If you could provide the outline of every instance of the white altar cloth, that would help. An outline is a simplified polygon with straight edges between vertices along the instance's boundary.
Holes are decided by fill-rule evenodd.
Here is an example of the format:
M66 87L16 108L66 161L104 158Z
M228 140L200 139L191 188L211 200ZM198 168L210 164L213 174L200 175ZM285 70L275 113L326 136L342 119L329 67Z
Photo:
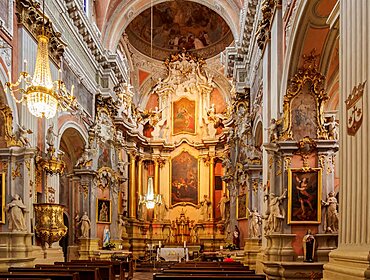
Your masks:
M157 252L157 256L164 258L167 261L180 261L178 260L185 257L186 260L188 260L188 251L187 247L185 250L183 247L176 247L172 248L158 248Z

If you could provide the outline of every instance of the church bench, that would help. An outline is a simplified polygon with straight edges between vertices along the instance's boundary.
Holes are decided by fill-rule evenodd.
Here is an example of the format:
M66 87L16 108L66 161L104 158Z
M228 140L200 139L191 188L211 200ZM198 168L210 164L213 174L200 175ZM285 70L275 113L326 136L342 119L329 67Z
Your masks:
M195 269L175 270L170 269L166 270L162 270L161 273L168 274L179 274L184 275L188 274L195 275L205 275L209 274L216 275L226 275L224 274L231 275L254 275L254 271L226 270L200 270Z
M158 273L154 273L153 276L153 280L173 279L174 280L186 280L190 279L195 280L209 279L214 280L229 280L227 279L238 280L255 279L266 280L265 276L255 275L246 275L248 274L241 275L237 275L217 274L213 274L211 273L203 275L193 275L189 274L183 275L174 273L172 274Z
M254 271L242 268L171 268L167 269L162 269L161 272L171 272L180 273L189 271L193 271L196 273L206 273L211 271L212 272L220 272L224 273L226 272L237 273L235 272L242 273L254 273Z
M63 271L57 272L48 272L37 271L33 272L14 272L0 273L0 279L17 279L15 280L27 278L28 279L40 279L61 280L80 280L79 273L77 272L67 272Z
M116 275L120 275L120 279L123 280L125 279L125 274L127 271L128 275L127 279L132 279L134 270L133 266L133 262L131 260L127 261L113 260L112 261L108 260L72 260L71 263L88 264L93 264L97 263L98 264L110 264L113 266L114 274Z
M55 262L54 265L49 265L52 266L75 267L75 268L80 267L89 267L98 268L102 280L115 280L115 275L113 272L113 266L109 264L104 264L92 263L82 264L67 262ZM47 265L42 265L42 267L45 267Z
M176 266L213 266L231 266L236 267L234 266L247 267L242 264L243 263L237 262L205 262L201 261L203 262L191 262L177 263L172 266Z
M67 271L78 272L80 280L102 280L98 268L82 267L56 267L58 266L50 267L42 267L42 265L34 268L27 268L19 267L9 268L8 271L11 272L26 272L24 273L31 272L40 272L38 271L47 272L54 272Z

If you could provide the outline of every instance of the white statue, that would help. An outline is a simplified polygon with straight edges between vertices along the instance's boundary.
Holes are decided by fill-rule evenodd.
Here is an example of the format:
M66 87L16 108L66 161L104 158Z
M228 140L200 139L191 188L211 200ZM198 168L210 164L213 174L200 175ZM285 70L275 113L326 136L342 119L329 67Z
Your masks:
M146 207L145 198L142 194L141 196L140 194L138 204L138 209L137 213L138 219L142 220L146 220L147 211Z
M91 227L91 223L89 218L87 214L87 212L84 212L83 216L82 216L80 221L81 227L81 237L86 238L90 237L89 236L89 232Z
M117 220L118 226L118 239L122 239L123 236L126 236L126 223L124 219L123 220L123 216L121 213L119 216L118 222Z
M327 202L322 200L322 205L326 207L327 207L326 218L324 228L326 232L331 232L329 233L337 232L338 230L338 220L339 222L337 208L338 204L337 200L335 197L335 192L333 191L328 194Z
M54 133L54 124L52 123L47 130L46 139L46 143L47 143L49 147L53 147L54 146L55 138L56 137L58 137L58 134Z
M247 208L250 218L251 216L250 223L250 236L253 238L258 238L261 236L260 231L260 225L262 224L262 220L261 216L255 208L252 212L249 208Z
M75 167L87 167L92 161L91 154L89 149L85 147L83 152L79 159L77 161L75 165Z
M103 232L103 247L106 247L110 241L110 231L108 226L106 225Z
M339 126L335 119L335 116L331 116L328 120L329 121L325 122L324 127L327 129L328 133L328 138L332 140L337 140L339 139L339 135L338 128Z
M227 211L226 205L230 200L227 196L227 195L228 194L224 193L222 198L220 200L217 207L220 209L221 217L222 221L225 221L227 217L227 213L226 209Z
M211 203L207 195L204 195L204 199L202 200L198 206L200 208L200 212L201 218L203 221L208 221L210 217L211 205Z
M268 194L269 200L269 215L267 219L266 228L269 234L270 233L277 232L281 232L282 230L282 223L285 217L285 214L284 209L282 209L281 205L283 201L286 197L287 190L285 190L281 196L278 196L273 193Z
M270 142L276 142L274 141L278 140L278 125L276 119L272 118L270 122L270 126L267 129L269 133L269 138Z
M164 221L166 217L168 210L168 209L167 205L166 205L162 195L158 195L160 196L158 203L155 206L154 210L155 214L155 218L156 217L158 221Z
M24 215L26 211L26 207L23 203L22 200L18 194L15 194L11 202L7 204L5 210L7 211L8 223L8 229L12 232L25 232L27 231L27 227L26 227Z
M28 129L23 125L24 126L20 126L18 123L18 129L15 134L16 138L16 139L20 141L24 147L30 147L30 142L27 136L27 134L31 134L34 132L30 129Z

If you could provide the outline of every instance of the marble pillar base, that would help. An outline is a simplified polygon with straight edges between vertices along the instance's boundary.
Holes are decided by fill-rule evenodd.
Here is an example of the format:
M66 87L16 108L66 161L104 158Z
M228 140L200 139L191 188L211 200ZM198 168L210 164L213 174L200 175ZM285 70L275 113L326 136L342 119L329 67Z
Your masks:
M63 262L65 261L62 249L61 247L44 248L40 246L34 246L34 250L33 254L35 258L34 263L37 264L54 264L54 262Z
M370 246L352 246L348 245L343 248L332 251L329 255L329 262L324 265L323 280L345 280L349 279L354 280L361 280L370 279Z
M129 237L130 243L130 251L132 251L133 258L136 259L145 255L146 246L147 242L147 236L149 236L149 223L144 221L140 221L135 219L130 219L129 221L129 225L127 228L127 233Z
M263 271L266 275L268 280L285 280L290 279L295 280L308 279L306 280L321 279L322 277L323 263L315 263L293 262L283 262L265 261L263 263L264 267Z
M220 249L220 246L224 246L225 244L225 236L217 233L217 228L214 223L215 222L209 221L197 225L199 229L198 232L198 237L200 244L204 244L204 250L207 251L216 251Z
M81 248L77 245L72 245L74 246L68 246L68 247L67 251L68 249L67 257L68 257L67 261L78 260L79 258L79 248Z
M247 238L246 240L245 238L244 254L244 258L243 262L244 264L249 266L250 269L255 270L256 268L256 263L257 255L260 251L262 244L262 240L258 238Z
M79 249L78 251L80 260L89 260L94 258L94 251L96 251L100 249L99 246L99 238L85 238L81 237L80 239L79 237Z
M316 234L315 236L317 247L315 255L316 255L315 260L316 258L318 262L328 262L329 260L329 253L337 248L338 244L338 234Z
M33 234L17 232L0 232L0 271L6 271L10 267L32 267L35 258L33 257L32 252L33 252L32 239Z
M293 239L297 236L294 234L280 234L274 233L276 234L270 234L265 236L267 240L267 246L265 250L266 260L269 261L293 261L296 259L294 251L292 245L292 243Z

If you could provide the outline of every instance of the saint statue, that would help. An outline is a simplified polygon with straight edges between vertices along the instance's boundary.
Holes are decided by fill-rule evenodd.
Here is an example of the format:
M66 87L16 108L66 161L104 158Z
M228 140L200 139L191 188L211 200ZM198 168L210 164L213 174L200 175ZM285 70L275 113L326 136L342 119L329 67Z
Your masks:
M81 237L86 238L90 237L89 236L89 233L91 225L90 219L89 218L87 214L87 212L84 212L83 216L82 216L80 221L81 225Z
M281 232L282 230L282 221L284 220L285 216L284 210L280 207L283 201L286 197L287 190L285 190L281 196L278 196L273 193L269 193L269 209L270 213L267 220L267 225L269 229L269 233L276 232Z
M211 209L211 203L207 195L204 195L204 199L200 203L198 206L200 208L200 212L201 218L203 221L208 221Z
M8 229L12 232L26 232L27 228L25 222L24 214L26 211L26 207L23 203L22 200L18 194L15 194L13 197L11 202L6 205L6 209L8 217Z
M126 223L123 218L123 216L121 213L119 216L118 222L117 220L118 226L118 239L122 239L122 237L126 235Z
M53 147L54 145L55 139L58 135L54 133L54 124L52 123L47 130L46 139L46 143L47 143L49 147Z
M229 198L228 198L226 193L224 193L222 198L220 200L218 204L218 208L220 209L221 217L222 221L226 220L227 217L226 204L230 201Z
M337 209L338 203L336 198L335 197L335 192L333 191L328 194L328 196L327 201L322 201L322 205L328 208L326 212L324 228L326 232L331 232L329 233L337 232L338 230L338 213Z
M108 226L105 226L103 233L103 247L106 247L110 241L110 231Z
M250 221L250 234L251 238L258 238L261 236L260 231L260 225L262 224L262 220L261 216L255 208L252 212L248 207L247 209L251 218Z
M159 195L159 201L155 206L154 210L155 216L158 221L164 221L166 217L168 210L168 208L164 200L162 195Z
M235 228L233 234L233 244L235 245L236 249L237 249L241 248L239 247L240 243L240 232L237 226L235 224Z
M304 262L313 262L314 260L315 243L316 243L314 236L312 234L310 228L307 232L307 233L303 238L304 259Z

